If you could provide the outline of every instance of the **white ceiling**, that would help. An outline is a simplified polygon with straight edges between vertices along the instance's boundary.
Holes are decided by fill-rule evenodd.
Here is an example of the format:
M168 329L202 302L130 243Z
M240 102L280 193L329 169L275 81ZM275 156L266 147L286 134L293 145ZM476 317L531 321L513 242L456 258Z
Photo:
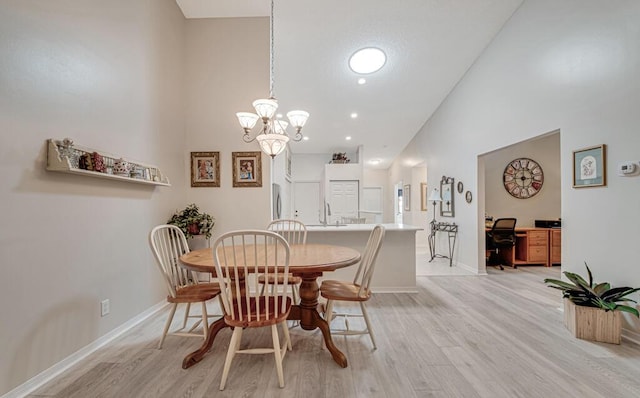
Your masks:
M270 12L270 0L176 0L183 13L186 18L208 18L231 17L246 17L269 16Z
M363 145L366 167L371 159L381 160L377 168L387 168L433 113L523 0L399 0L395 1L349 0L276 0L274 8L274 92L282 110L303 109L312 114L302 132L311 140L292 144L293 153L312 153L355 152L356 146ZM176 0L187 18L251 16L269 16L270 0ZM387 54L387 62L381 70L366 77L366 85L357 85L358 75L348 68L348 57L358 49L373 46L383 49ZM350 119L351 112L358 113L358 119ZM351 141L344 140L347 135L353 137Z

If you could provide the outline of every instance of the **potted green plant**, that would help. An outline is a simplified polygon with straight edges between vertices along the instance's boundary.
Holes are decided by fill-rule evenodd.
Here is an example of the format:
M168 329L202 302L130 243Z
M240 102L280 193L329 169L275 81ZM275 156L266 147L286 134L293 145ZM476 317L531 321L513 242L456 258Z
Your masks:
M167 222L167 224L175 225L180 228L188 239L193 237L195 235L205 235L208 240L211 236L211 232L215 224L214 218L210 215L206 213L201 213L198 207L195 203L191 203L186 208L181 211L176 211L173 215Z
M544 281L548 286L562 291L564 300L564 318L565 326L578 338L597 341L619 344L621 336L621 321L620 312L627 312L639 317L640 315L638 309L632 306L620 303L631 302L637 302L627 297L631 294L637 292L640 288L622 287L612 288L609 282L595 283L591 271L585 262L588 275L588 281L578 274L565 271L563 273L570 282L555 279L547 278Z

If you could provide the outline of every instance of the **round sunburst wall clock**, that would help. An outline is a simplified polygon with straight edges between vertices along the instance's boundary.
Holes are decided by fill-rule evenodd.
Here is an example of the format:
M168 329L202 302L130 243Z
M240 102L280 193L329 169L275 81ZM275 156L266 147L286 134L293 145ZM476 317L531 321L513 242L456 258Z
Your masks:
M507 192L514 197L520 199L527 199L536 195L542 188L544 180L544 175L541 166L534 160L527 158L517 158L508 163L503 174L503 183Z

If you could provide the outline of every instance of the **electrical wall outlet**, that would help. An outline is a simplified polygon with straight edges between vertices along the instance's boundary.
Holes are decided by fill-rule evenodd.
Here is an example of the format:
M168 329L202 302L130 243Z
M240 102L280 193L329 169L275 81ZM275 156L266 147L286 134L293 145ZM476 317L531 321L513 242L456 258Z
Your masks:
M101 316L103 317L109 314L110 312L110 300L108 299L106 299L101 301Z

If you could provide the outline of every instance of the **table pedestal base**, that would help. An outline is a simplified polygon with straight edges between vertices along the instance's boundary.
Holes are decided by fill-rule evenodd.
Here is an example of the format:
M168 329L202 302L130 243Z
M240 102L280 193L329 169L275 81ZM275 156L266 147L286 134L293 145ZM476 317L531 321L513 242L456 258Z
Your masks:
M324 339L325 345L331 354L334 361L343 368L347 368L347 358L333 343L330 332L329 325L321 316L317 310L319 291L319 287L317 283L317 279L322 273L301 275L303 280L300 289L301 304L292 306L288 320L298 320L302 329L311 331L317 328L321 330ZM209 333L203 344L198 350L191 353L184 358L182 365L183 369L187 369L199 362L210 349L217 334L221 330L228 326L222 317L212 323L209 327Z

